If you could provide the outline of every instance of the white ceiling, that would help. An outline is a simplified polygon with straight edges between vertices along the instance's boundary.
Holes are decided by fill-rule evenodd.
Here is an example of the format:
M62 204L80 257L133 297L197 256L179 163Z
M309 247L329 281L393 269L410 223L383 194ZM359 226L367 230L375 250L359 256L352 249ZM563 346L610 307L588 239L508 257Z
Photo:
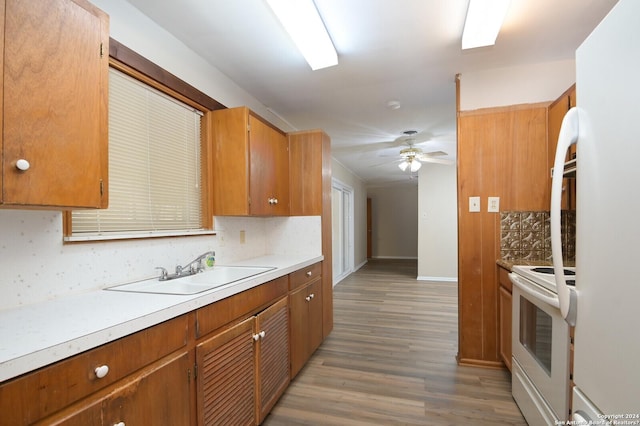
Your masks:
M441 150L449 154L444 159L455 159L455 74L493 68L573 58L577 47L618 0L513 0L495 47L463 51L459 48L468 0L314 0L334 43L339 56L339 66L312 71L263 0L127 0L133 5L208 61L298 130L321 128L331 136L334 157L370 185L388 184L392 182L412 182L409 172L401 172L397 166L401 146L395 140L406 130L418 130L417 146L426 152ZM389 100L398 100L402 105L397 111L386 107Z

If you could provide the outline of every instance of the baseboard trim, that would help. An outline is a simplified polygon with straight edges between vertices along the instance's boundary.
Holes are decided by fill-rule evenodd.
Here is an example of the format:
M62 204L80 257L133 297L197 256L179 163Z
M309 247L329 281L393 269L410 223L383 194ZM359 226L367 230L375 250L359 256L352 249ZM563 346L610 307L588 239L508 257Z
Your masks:
M502 361L491 361L474 359L462 358L458 356L456 357L458 365L465 366L469 366L486 368L495 369L506 369L506 367Z
M418 276L417 279L418 281L422 281L443 282L458 282L458 278L456 277L440 277L422 276Z
M411 257L393 256L375 256L371 258L373 259L388 260L416 260L419 258L415 257Z

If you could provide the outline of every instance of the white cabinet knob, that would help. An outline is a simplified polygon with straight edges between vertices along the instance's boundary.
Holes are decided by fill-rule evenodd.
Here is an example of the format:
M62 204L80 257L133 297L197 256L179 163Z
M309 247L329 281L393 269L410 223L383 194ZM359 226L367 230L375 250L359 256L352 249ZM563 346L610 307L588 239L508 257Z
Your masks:
M260 334L258 333L259 334L255 334L251 337L253 337L254 341L258 341L260 338Z
M22 171L26 171L30 168L30 164L27 160L23 159L19 159L16 163L16 167L17 169Z
M313 299L315 297L314 293L311 293L309 297L311 298L309 299Z
M99 367L98 367L94 370L97 378L103 378L107 375L109 371L109 367L107 365L103 365Z
M312 273L313 272L310 271L306 272L306 276L309 277L313 276L312 275Z
M125 426L125 422L119 422L115 424L113 425L115 426Z
M260 337L260 338L264 338L266 334L264 330L259 333Z
M312 299L310 298L312 297L308 296L304 299L308 302Z

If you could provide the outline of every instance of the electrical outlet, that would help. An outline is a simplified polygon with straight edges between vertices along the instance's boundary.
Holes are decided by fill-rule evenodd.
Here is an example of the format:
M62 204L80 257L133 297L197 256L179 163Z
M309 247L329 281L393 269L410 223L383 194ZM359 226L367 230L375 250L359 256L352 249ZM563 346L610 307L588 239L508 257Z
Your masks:
M487 211L490 212L499 212L499 205L500 197L488 197L488 204Z
M475 196L473 197L469 197L469 212L480 212L480 198L479 196Z
M240 233L240 244L245 244L246 240L246 235L245 230L241 230Z

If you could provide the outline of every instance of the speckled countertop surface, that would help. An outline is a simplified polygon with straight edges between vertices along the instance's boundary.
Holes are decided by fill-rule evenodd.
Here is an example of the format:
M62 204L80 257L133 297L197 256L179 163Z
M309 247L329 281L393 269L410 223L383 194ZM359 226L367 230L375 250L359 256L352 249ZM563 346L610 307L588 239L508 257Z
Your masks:
M72 295L41 303L0 311L0 382L77 354L128 335L288 274L322 260L323 256L287 256L269 255L232 264L239 266L268 266L276 268L267 272L201 293L190 295L176 295L122 292L98 290Z

